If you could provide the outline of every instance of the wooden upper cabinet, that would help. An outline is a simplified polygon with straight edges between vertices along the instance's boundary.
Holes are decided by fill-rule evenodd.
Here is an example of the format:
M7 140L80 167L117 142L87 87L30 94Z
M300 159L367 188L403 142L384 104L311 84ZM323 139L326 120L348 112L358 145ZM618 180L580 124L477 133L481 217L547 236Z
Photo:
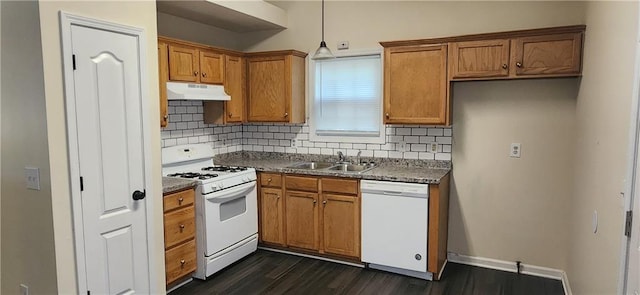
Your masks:
M161 127L166 127L168 123L168 107L167 92L166 83L169 79L168 66L168 48L166 43L162 42L158 42L158 50L159 82L159 89L160 111L160 123Z
M210 51L203 50L199 50L200 72L200 83L217 84L223 84L224 80L224 55Z
M197 82L199 81L199 53L196 48L174 44L169 44L169 79L172 81Z
M277 122L300 123L305 122L305 69L304 58L306 54L298 52L290 53L276 52L272 53L251 53L247 59L248 95L248 122Z
M231 96L231 100L225 102L225 122L241 122L245 121L245 87L246 83L245 74L245 67L244 58L236 56L231 56L227 55L225 58L225 91Z
M449 43L449 71L451 79L470 78L501 77L507 77L509 74L509 53L510 41L506 39L488 40Z
M573 76L578 75L581 71L582 39L582 32L576 33L546 35L516 38L511 41L512 52L511 67L516 70L511 74L516 77L539 76Z
M404 46L385 48L384 85L384 118L386 124L427 124L438 125L447 123L448 102L447 87L448 83L447 76L447 45L437 44L439 45L413 46Z
M224 84L224 55L214 51L186 45L170 43L168 46L169 50L169 80L174 81L214 84Z

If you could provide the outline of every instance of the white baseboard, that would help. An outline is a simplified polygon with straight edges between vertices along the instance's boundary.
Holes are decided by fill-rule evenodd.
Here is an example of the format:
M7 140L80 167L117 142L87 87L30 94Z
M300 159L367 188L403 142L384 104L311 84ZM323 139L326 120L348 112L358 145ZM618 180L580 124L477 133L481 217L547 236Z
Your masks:
M481 257L470 256L449 252L447 256L449 262L457 263L474 266L517 273L516 265L514 262ZM525 264L524 263L520 265L522 275L523 274L553 279L561 281L564 287L565 295L572 295L567 276L563 270Z

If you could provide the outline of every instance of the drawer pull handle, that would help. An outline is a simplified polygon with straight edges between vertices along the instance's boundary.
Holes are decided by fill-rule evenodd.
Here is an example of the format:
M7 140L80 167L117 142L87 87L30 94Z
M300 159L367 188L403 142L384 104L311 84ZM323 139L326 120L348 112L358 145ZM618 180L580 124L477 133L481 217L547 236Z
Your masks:
M181 203L182 205L183 200L184 201L183 197L180 197L178 200L180 205Z

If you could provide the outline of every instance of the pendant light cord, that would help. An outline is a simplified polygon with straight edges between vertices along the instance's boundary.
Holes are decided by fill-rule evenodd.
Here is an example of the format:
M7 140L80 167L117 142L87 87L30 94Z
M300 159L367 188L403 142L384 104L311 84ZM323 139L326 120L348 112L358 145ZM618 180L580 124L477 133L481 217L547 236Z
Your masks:
M322 41L324 41L324 0L322 0Z

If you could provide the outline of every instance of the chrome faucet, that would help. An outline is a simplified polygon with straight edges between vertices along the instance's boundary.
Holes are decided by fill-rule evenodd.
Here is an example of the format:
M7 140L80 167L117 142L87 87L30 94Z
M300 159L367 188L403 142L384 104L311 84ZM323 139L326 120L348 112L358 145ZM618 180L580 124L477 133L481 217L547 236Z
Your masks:
M343 153L341 151L337 151L338 159L339 157L339 162L343 162L345 161L345 157Z
M356 164L360 165L361 164L361 160L360 158L361 154L361 150L359 150L356 156Z

